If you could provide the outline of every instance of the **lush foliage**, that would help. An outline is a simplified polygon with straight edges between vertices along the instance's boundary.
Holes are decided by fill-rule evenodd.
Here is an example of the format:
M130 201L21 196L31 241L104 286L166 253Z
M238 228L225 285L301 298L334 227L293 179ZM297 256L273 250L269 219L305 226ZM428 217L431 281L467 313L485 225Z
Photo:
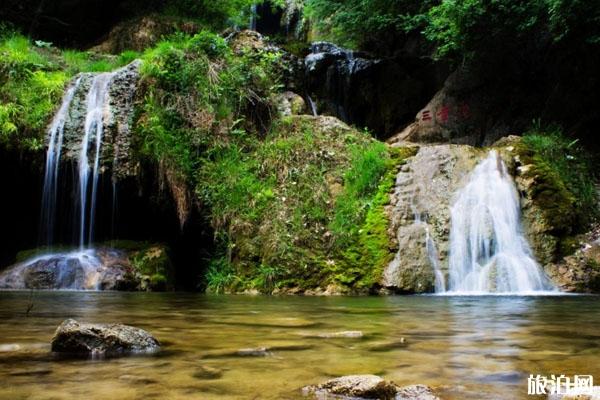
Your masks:
M594 218L598 217L598 197L595 185L595 178L590 157L579 144L579 140L566 137L558 127L549 127L543 128L538 125L524 136L523 141L527 148L533 152L538 164L543 163L562 183L574 200L575 219L572 224L576 231L585 229ZM559 214L564 217L565 212Z
M386 146L371 139L369 135L335 124L326 128L309 117L291 117L275 124L265 139L259 140L241 131L228 145L215 148L200 168L197 191L204 204L209 205L221 247L219 262L212 265L208 279L208 287L216 292L225 279L235 290L252 289L269 292L277 288L294 287L309 289L331 285L342 288L368 290L376 283L371 272L374 259L367 258L368 246L388 249L386 230L387 222L383 209L393 179L381 179L398 163L390 157ZM380 242L374 243L373 233Z
M164 15L170 15L190 19L194 19L213 29L221 29L229 24L246 25L249 17L254 0L220 0L216 1L206 0L128 0L121 7L125 13L134 14L153 12L158 12Z
M144 62L142 71L146 95L138 122L139 141L143 153L194 182L193 173L201 160L200 156L203 151L227 142L229 137L239 131L235 127L242 121L246 122L243 127L260 129L255 125L269 122L252 120L262 108L268 117L271 109L270 97L278 82L276 66L279 55L268 51L246 52L235 56L221 37L206 30L194 36L178 35L161 42L143 55Z
M403 38L406 32L417 32L423 28L426 21L426 13L429 7L437 2L430 0L423 1L401 0L307 0L306 5L306 14L316 22L317 27L322 33L338 42L351 46L381 49Z
M85 52L67 50L61 51L42 41L33 42L19 34L9 31L0 38L0 144L14 145L23 149L39 150L43 147L45 130L53 113L60 102L66 83L78 72L95 72L112 70L129 62L136 56L131 52L115 57L103 57Z
M556 0L519 1L515 0L449 0L420 2L408 0L307 0L307 12L317 23L317 27L325 34L339 41L370 49L401 48L404 43L402 38L422 32L424 38L437 45L437 56L459 61L475 57L482 59L489 57L496 59L507 54L514 56L530 56L551 46L563 43L577 43L583 51L587 46L597 45L600 41L599 10L595 2Z

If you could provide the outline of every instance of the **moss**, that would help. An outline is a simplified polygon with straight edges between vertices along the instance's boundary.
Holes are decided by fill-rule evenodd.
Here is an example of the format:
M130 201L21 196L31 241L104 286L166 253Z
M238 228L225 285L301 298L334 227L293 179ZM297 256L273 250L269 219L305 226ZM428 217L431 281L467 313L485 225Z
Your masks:
M358 290L371 290L380 282L384 270L391 261L394 254L391 250L392 246L388 230L390 221L386 208L390 200L390 194L393 190L399 166L403 165L408 157L416 155L416 147L411 148L390 148L391 158L385 175L381 180L376 193L372 200L363 223L358 232L358 239L355 245L348 248L343 255L349 265L355 266L338 275L338 280L342 283L352 283ZM350 276L347 271L352 272Z
M82 72L96 72L113 70L131 60L132 53L117 57L71 50L60 50L47 43L38 41L33 42L18 33L10 32L0 37L0 145L16 147L21 150L39 151L44 148L44 137L46 129L60 101L67 83L75 74Z
M363 263L374 255L384 260L384 253L389 247L385 236L387 220L383 213L398 162L397 157L387 146L374 140L366 133L357 131L330 117L293 116L276 122L264 140L249 140L246 133L240 133L236 140L245 147L233 143L213 153L213 157L202 165L199 172L197 192L211 211L212 222L220 241L219 258L227 262L215 262L207 277L208 286L219 287L226 281L230 290L239 291L255 289L265 293L291 287L306 290L336 285L343 290L365 290L378 280L370 270L373 262ZM354 258L343 254L347 248L360 240L361 234L366 256Z
M517 144L517 150L521 163L529 168L523 172L524 179L532 179L533 181L529 195L532 201L541 212L540 218L543 220L543 224L547 226L547 231L557 235L565 235L570 233L573 225L574 225L575 213L574 205L576 200L574 196L567 188L564 182L558 172L552 168L551 164L541 156L527 146L526 142Z
M131 263L134 268L136 274L140 276L143 283L147 284L146 290L159 291L169 290L173 288L174 281L173 270L169 256L169 252L166 246L158 244L148 245L140 243L139 247L133 246L131 242L124 242L130 248L129 258Z

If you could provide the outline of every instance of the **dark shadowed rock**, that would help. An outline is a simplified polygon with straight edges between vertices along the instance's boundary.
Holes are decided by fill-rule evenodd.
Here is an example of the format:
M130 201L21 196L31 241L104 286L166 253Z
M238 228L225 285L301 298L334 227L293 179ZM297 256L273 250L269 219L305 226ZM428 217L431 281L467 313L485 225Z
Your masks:
M376 132L379 137L388 137L400 127L410 122L415 114L431 97L440 86L445 74L438 71L438 67L429 60L404 56L395 58L381 59L372 58L369 54L342 48L328 42L316 42L311 45L311 53L306 57L304 62L307 90L317 102L319 111L325 114L333 115L348 123L360 126L366 126Z
M113 356L131 353L149 353L157 351L160 347L159 342L150 334L142 329L120 324L88 324L80 323L72 319L67 319L58 327L52 340L52 351L60 353L97 356Z
M349 400L354 399L407 400L440 400L429 387L422 385L415 385L404 387L399 387L392 382L383 379L375 375L351 375L333 379L319 385L308 386L303 389L303 394L320 400L335 399Z

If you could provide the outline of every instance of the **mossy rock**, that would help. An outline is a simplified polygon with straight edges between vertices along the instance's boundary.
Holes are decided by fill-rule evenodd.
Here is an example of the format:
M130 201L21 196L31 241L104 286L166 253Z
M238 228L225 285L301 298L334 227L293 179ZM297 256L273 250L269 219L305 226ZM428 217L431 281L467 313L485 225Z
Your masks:
M169 255L169 249L166 245L160 244L152 244L137 250L134 250L129 253L129 258L136 274L140 277L140 290L159 291L173 290L174 286L174 276L173 267Z
M573 228L576 223L576 199L566 186L560 175L554 170L550 164L532 149L527 146L520 138L513 138L509 142L505 141L500 149L512 170L521 198L524 227L537 259L543 264L557 262L560 258L573 252Z

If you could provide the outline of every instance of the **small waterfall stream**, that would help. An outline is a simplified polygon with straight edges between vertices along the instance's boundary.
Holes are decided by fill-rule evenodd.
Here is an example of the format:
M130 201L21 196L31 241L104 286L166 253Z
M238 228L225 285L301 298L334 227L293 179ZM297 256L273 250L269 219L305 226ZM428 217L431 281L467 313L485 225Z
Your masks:
M59 167L64 137L64 129L70 107L75 94L81 82L81 77L78 77L73 84L70 85L63 96L62 103L53 120L48 131L49 139L46 160L42 200L41 211L41 234L45 245L49 246L52 244L56 217L57 190Z
M519 196L514 183L504 163L495 151L491 151L486 159L479 163L472 173L466 186L460 190L451 209L451 222L449 264L449 292L454 293L478 294L495 293L513 293L524 294L534 292L549 291L554 289L536 261L521 228Z
M91 243L93 239L94 220L96 208L96 201L98 186L100 159L105 119L110 118L110 110L108 102L108 88L115 73L103 73L94 77L87 98L87 110L80 154L78 162L79 176L79 192L80 196L79 213L80 218L79 225L79 245L82 250L86 243ZM90 146L92 140L94 160L91 168L89 158ZM89 192L89 187L90 173L92 182L91 194ZM87 208L88 196L90 204L89 212Z
M20 289L33 287L47 289L88 289L95 290L107 287L126 272L121 264L108 265L102 260L113 260L119 256L118 252L114 254L92 248L94 237L97 202L102 164L102 150L106 133L111 132L110 143L116 143L114 135L129 132L125 125L130 108L111 109L111 91L113 84L118 86L117 93L130 99L133 95L139 62L135 62L114 72L95 74L81 74L74 79L66 90L61 103L48 130L48 144L41 209L41 241L47 248L55 244L54 234L57 229L58 191L62 158L70 158L78 167L73 199L75 233L78 238L79 249L75 251L50 252L36 255L25 261L17 264L0 274L0 288ZM113 171L118 160L115 148ZM112 188L116 191L116 182L113 174ZM113 193L113 207L116 202L116 193Z

